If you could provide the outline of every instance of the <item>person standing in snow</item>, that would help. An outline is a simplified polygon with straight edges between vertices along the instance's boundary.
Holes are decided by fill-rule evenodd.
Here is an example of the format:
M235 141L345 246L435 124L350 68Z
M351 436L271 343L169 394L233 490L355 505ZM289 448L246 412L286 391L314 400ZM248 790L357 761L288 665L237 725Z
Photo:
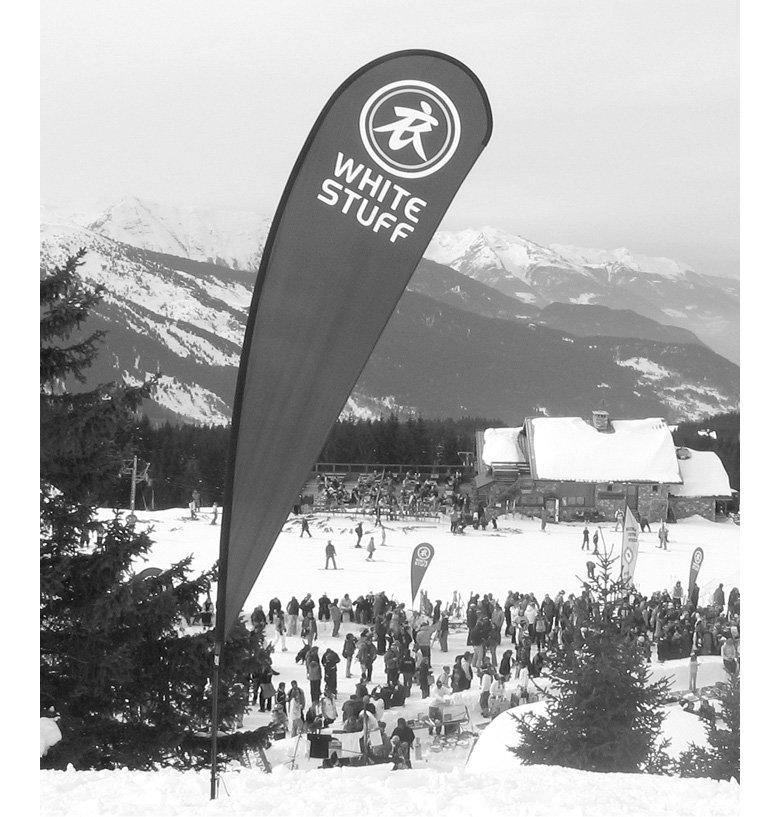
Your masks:
M588 527L586 526L583 531L583 538L582 542L581 551L583 549L589 551L590 540L589 531Z
M725 605L725 595L723 587L723 583L720 583L716 589L713 593L712 598L712 605L716 608L718 613L722 611Z
M586 563L587 575L589 579L595 579L595 568L596 566L594 562L589 559Z
M334 570L338 569L335 560L335 548L330 540L328 540L326 546L325 550L326 558L325 569L327 570L330 562L332 561L333 567Z
M212 511L213 515L210 525L217 525L218 513L218 506L216 500L213 504Z
M664 522L662 522L659 528L658 532L659 544L657 547L662 549L667 550L668 540L668 531Z
M697 690L697 683L698 663L696 651L691 652L689 670L689 691L695 693Z
M546 533L547 520L548 516L547 512L546 507L543 507L541 513L541 531Z
M342 618L342 612L337 603L337 600L334 598L330 605L329 609L330 619L333 625L332 633L332 637L338 637Z
M381 531L381 537L380 546L386 546L386 529L384 525L380 522L379 527Z
M357 640L353 633L347 633L345 639L342 651L342 655L346 660L346 678L351 678L351 668L353 657L355 653Z
M356 548L360 548L362 547L360 543L363 535L363 531L362 520L355 526L354 532L355 531L357 537L357 541L355 547Z
M367 552L368 554L366 560L370 560L373 561L373 555L376 549L374 542L374 538L375 537L371 536L368 543L367 548Z
M598 555L599 532L598 530L594 530L593 539L594 548L593 553L594 555Z
M301 528L300 539L305 535L303 534L308 534L309 538L312 538L307 518L304 515L301 519Z
M334 650L327 648L323 654L321 661L324 670L325 690L326 694L330 691L334 696L337 692L337 665L341 659Z
M318 637L316 620L313 615L313 612L309 611L304 618L301 625L301 636L307 646L311 647L314 640Z
M279 610L274 617L274 625L275 635L273 645L274 646L281 641L282 652L287 652L285 636L286 628L284 618L284 614Z
M622 530L624 519L624 515L622 509L618 509L615 513L615 526L614 530L617 531Z

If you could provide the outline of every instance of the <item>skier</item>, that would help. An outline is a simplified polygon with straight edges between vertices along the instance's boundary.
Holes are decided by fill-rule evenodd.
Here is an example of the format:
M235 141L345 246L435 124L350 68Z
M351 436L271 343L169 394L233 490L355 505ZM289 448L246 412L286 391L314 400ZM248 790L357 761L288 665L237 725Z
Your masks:
M651 533L651 530L649 522L646 516L642 515L640 518L640 528L642 532L645 532L645 528L648 533Z
M614 530L618 531L622 529L624 520L624 515L622 510L618 509L615 513L615 526Z
M662 548L667 551L668 537L668 531L664 522L662 522L659 528L658 532L659 544L656 548Z
M371 536L368 543L367 548L368 555L366 560L373 560L373 555L375 551L374 537Z
M589 579L595 579L595 568L596 566L594 562L590 560L586 561L587 575Z
M308 521L305 516L301 518L301 529L300 538L304 537L304 533L308 534L309 538L313 538L312 537L309 527Z
M583 529L583 539L581 549L586 549L584 550L589 551L590 538L589 534L589 530L587 526Z
M593 553L594 555L598 555L598 550L599 534L598 530L594 530L593 539L594 548Z
M217 525L218 513L218 506L216 500L213 504L212 511L213 515L210 525Z
M354 530L357 536L357 541L355 547L360 548L362 547L360 543L363 535L363 530L362 521L356 525Z
M194 504L196 512L200 512L201 508L201 499L199 491L197 489L192 491L192 500Z
M326 558L325 569L328 569L329 562L332 561L334 570L338 569L335 560L335 548L330 540L328 540L326 545L325 552Z

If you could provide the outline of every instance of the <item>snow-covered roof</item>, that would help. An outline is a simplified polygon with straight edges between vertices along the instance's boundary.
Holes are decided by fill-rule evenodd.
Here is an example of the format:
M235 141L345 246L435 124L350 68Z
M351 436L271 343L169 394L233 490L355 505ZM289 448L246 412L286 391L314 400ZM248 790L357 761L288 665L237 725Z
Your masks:
M526 458L521 450L519 442L519 435L523 428L489 428L484 431L483 439L482 460L486 466L490 466L494 463L510 463L525 462Z
M593 482L638 482L681 483L675 447L670 430L663 418L611 421L613 432L600 432L580 417L562 418L535 418L529 421L531 449L536 478L541 479Z
M731 488L727 473L717 453L710 451L697 451L686 447L690 456L685 459L680 459L678 463L683 483L670 489L670 494L679 497L717 496L731 497Z

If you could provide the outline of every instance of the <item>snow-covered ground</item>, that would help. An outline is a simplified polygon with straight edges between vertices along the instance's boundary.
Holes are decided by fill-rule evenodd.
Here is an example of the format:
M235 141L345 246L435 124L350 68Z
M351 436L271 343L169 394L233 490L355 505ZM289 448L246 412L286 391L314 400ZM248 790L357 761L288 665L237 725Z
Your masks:
M545 592L580 592L577 576L584 576L587 556L581 549L581 527L574 525L549 525L542 533L538 520L499 518L499 530L451 535L448 522L386 522L386 546L382 548L380 533L364 520L364 545L373 534L377 545L374 562L367 562L365 549L354 548L356 537L352 531L358 517L322 514L309 517L313 538L300 538L300 523L291 519L285 526L244 607L248 613L260 602L267 612L269 599L277 595L285 604L294 593L300 601L308 591L315 600L323 593L341 598L347 591L353 600L362 593L383 591L402 602L410 603L409 569L412 548L423 540L433 545L436 552L422 585L432 599L450 600L455 589L462 594L492 592L502 601L509 589L535 592L540 600ZM703 599L723 580L727 591L738 582L739 528L731 523L711 523L699 518L670 526L669 551L658 550L656 532L639 535L640 550L635 579L643 592L672 587L679 578L686 585L692 549L701 544L706 554L699 576ZM148 561L137 567L164 567L192 553L195 569L206 569L217 560L219 525L211 525L212 512L203 512L198 520L190 520L188 511L174 509L161 512L138 513L140 527L152 523L156 543ZM309 696L304 669L293 660L303 643L299 636L287 637L287 652L277 643L274 653L275 682L296 680ZM466 650L466 631L453 627L447 653L442 653L437 642L432 649L432 668L436 674ZM673 690L688 689L688 660L653 664L653 675L671 677ZM357 624L342 623L338 638L331 638L332 624L320 621L317 644L321 655L328 646L341 655L345 632L363 629ZM428 708L421 699L419 687L415 687L404 708L389 710L384 717L391 732L399 716L408 717ZM705 686L725 679L720 658L702 657L698 685ZM468 706L473 722L480 723L477 685L472 689L454 696L454 704ZM338 667L338 707L354 690L357 678L346 679L344 659ZM336 545L338 570L324 571L324 547L329 538ZM269 715L253 710L245 717L245 729L267 724ZM444 754L438 765L449 769L466 761L457 751ZM619 550L619 534L606 527L601 531L608 544ZM384 666L380 657L374 665L376 680L384 681ZM505 637L497 651L498 658L511 645ZM266 637L272 640L274 632L268 627ZM508 693L514 689L514 680L507 684Z
M347 591L353 600L362 593L383 591L400 601L411 602L409 576L411 551L418 542L429 542L436 552L422 585L432 599L450 600L455 589L465 596L471 591L495 594L502 602L510 589L552 595L561 590L578 593L581 589L577 576L585 576L587 555L581 548L581 525L569 524L549 525L543 533L537 520L509 516L498 519L499 530L475 531L469 528L463 536L451 535L448 520L386 522L386 547L379 546L381 537L369 518L320 514L310 518L312 538L300 538L300 523L291 518L284 527L246 603L247 612L260 602L267 609L268 601L276 595L285 602L294 594L300 599L308 591L315 599L323 593L341 596ZM661 588L671 589L678 579L686 586L693 548L701 545L705 554L699 577L703 601L720 581L727 590L739 583L739 528L731 523L712 523L696 516L669 527L670 538L667 552L657 548L657 526L653 524L651 533L640 533L635 582L641 591L648 594ZM219 524L211 526L212 510L204 509L199 519L191 521L186 508L155 512L137 512L141 529L151 525L155 544L146 566L164 567L192 553L196 570L211 567L218 558ZM359 518L364 518L364 546L373 534L378 548L373 562L366 561L366 549L356 549L353 528ZM324 571L325 545L330 538L335 546L338 570ZM619 557L620 535L608 523L601 528L605 539Z
M388 765L306 772L305 777L280 767L269 776L254 768L229 777L219 799L210 803L208 773L163 771L153 772L41 772L40 814L50 817L156 817L193 817L197 815L230 815L234 817L304 817L337 814L341 817L387 817L414 814L429 817L450 817L454 812L473 815L510 813L516 817L643 817L732 816L739 811L739 786L735 783L641 775L599 774L546 766L518 767L511 775L504 772L438 771L427 769L393 772Z
M507 712L489 724L479 713L476 688L453 696L453 705L468 707L468 730L481 737L438 752L424 729L420 731L422 755L411 772L391 772L387 766L359 769L318 770L319 761L307 758L306 741L277 741L267 753L274 774L236 766L224 774L224 789L217 803L208 803L208 773L152 772L41 772L41 813L45 815L134 815L251 814L288 815L325 814L337 808L341 817L424 811L427 815L450 814L454 805L475 813L505 811L509 801L515 814L635 815L654 814L734 814L738 807L738 785L638 775L585 773L553 767L523 767L504 748L514 739L513 722ZM378 545L375 562L366 562L366 551L354 548L356 516L318 515L310 518L313 538L300 538L300 524L291 519L285 526L244 607L247 611L277 595L284 603L292 595L340 595L382 590L408 604L411 548L425 540L437 550L423 584L432 599L450 600L453 592L492 592L502 598L510 588L539 593L578 590L577 575L584 575L586 555L580 548L581 528L575 525L549 525L543 534L537 520L500 518L500 529L452 536L447 522L387 522L387 547L379 547L380 535L369 522L363 544L373 534ZM701 544L706 554L699 578L705 595L723 580L727 589L738 583L739 527L695 518L672 526L668 552L658 550L656 533L641 534L636 580L645 593L686 581L692 549ZM211 511L192 521L185 510L137 513L140 526L152 525L155 544L148 562L137 565L163 567L191 553L197 570L209 567L217 559L219 526L210 524ZM677 754L691 741L705 740L698 718L670 704L663 734L672 739L671 753ZM293 659L301 644L300 637L289 637L286 652L278 644L274 653L275 682L297 680L309 696L304 671ZM400 717L413 717L428 710L417 686L403 708L390 709L383 716L389 733ZM431 661L436 674L465 648L466 632L454 629L446 655L434 644ZM687 688L687 660L652 665L653 675L671 677L674 690ZM720 658L704 657L699 668L699 685L708 685L724 678ZM331 638L331 624L322 622L317 645L341 651L345 631L357 631L357 625L343 624L338 638ZM338 707L353 692L356 678L346 679L343 659L338 669ZM324 572L324 547L329 538L336 544L338 571ZM245 718L244 729L267 723L269 716L253 708ZM606 543L619 547L619 535L604 526ZM375 665L376 681L385 679L380 659ZM504 639L498 654L509 646ZM294 755L296 771L289 770Z

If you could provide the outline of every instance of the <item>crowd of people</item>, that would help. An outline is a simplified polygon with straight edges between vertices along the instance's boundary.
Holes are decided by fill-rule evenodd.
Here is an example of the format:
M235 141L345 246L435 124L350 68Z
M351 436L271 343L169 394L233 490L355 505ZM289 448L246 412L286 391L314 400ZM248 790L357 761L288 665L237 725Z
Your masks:
M395 473L385 471L359 475L355 483L348 488L345 477L321 474L317 478L317 489L323 501L326 510L353 508L359 510L369 510L378 516L384 513L390 520L403 515L412 515L420 513L436 513L447 507L462 501L459 492L462 476L460 471L448 471L444 474L424 476L418 472Z
M579 595L560 592L538 598L534 593L510 592L502 602L491 594L472 594L465 602L457 592L446 602L421 593L419 610L413 611L381 592L331 598L326 593L315 600L309 592L299 601L294 595L285 603L275 596L265 610L260 604L250 614L251 626L264 629L264 644L244 685L248 702L271 714L270 728L276 738L318 733L339 722L339 734L355 736L357 754L379 761L393 762L395 768L411 767L410 727L399 717L397 729L387 736L384 716L391 708L404 707L414 689L428 706L429 733L439 735L444 725L443 711L454 693L478 689L480 713L490 719L511 706L533 699L550 650L581 646L593 624L606 615L640 646L648 661L655 655L659 662L691 656L691 685L695 691L698 656L720 654L727 673L738 671L740 599L737 587L726 596L722 583L713 593L709 605L699 606L697 592L688 600L679 581L671 591L659 591L647 596L633 590L603 608L586 587ZM308 690L296 680L274 684L273 651L287 651L289 638L302 639L294 657L308 683ZM449 635L453 625L466 630L466 649L449 659ZM342 623L357 625L348 629L340 649L318 647L319 636L340 639ZM354 693L339 703L339 677L357 680ZM436 647L439 654L434 668L431 649Z

